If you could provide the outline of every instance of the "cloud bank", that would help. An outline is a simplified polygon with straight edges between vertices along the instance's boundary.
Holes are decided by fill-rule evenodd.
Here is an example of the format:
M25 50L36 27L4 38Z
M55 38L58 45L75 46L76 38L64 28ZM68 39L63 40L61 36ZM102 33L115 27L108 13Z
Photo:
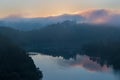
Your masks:
M84 11L81 13L79 14L85 18L85 22L88 23L99 24L103 24L116 25L120 25L120 13L118 11L114 11L105 9L101 9L97 10L92 10Z
M107 72L111 70L108 66L107 68L107 65L105 65L101 66L100 64L95 61L93 61L89 58L91 57L86 56L82 56L78 55L77 54L76 59L72 59L72 58L69 60L67 60L59 58L57 61L58 64L65 67L80 67L84 68L89 71L96 72Z
M66 20L71 20L75 21L74 20L79 22L82 23L82 22L86 23L101 24L120 25L120 12L114 10L114 11L106 9L92 9L88 10L82 11L80 13L74 14L66 14L55 16L45 17L31 18L25 18L24 16L24 22L25 20L30 21L36 21L41 23L42 24L41 22L45 22L43 21L53 23L62 22ZM16 21L21 19L22 17L22 15L18 14L13 14L15 15L11 15L6 18L2 19L7 21L9 21L7 20L11 21L15 20Z
M24 18L26 17L22 15L24 14L20 15L22 14L17 14L11 15L5 18L1 19L0 20L0 26L7 26L18 29L27 30L38 29L45 26L52 24L60 23L66 21L66 20L75 21L78 23L94 24L105 24L115 26L120 26L120 12L116 10L116 11L105 9L89 9L91 10L82 11L78 13L74 14L66 14L55 16L44 17L28 18Z

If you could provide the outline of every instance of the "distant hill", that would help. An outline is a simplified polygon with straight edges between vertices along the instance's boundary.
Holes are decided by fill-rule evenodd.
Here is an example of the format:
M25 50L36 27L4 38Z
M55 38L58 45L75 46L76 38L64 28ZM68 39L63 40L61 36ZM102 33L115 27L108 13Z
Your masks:
M59 23L63 22L67 20L76 21L82 21L85 19L81 16L79 15L75 15L65 14L63 15L57 16L43 17L33 18L29 18L15 17L8 17L0 20L0 26L5 26L16 29L24 31L28 31L33 30L40 29L48 25Z
M51 48L76 48L74 47L81 49L82 45L88 44L89 43L100 42L115 41L119 41L120 39L120 28L118 27L111 26L107 25L97 25L83 24L85 23L80 24L76 24L76 22L72 21L66 21L64 22L50 25L40 29L29 31L20 31L13 29L1 27L0 29L0 33L6 36L12 40L16 43L27 49L36 49L40 50L42 47L42 49Z

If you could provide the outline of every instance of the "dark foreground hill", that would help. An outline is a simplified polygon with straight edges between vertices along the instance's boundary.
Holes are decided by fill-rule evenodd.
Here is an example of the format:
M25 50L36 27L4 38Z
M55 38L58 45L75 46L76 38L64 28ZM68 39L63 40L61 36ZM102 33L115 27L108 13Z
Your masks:
M34 64L32 60L26 53L26 52L15 45L14 45L7 39L0 35L0 80L40 80L38 79L42 78L42 74L41 71L37 70L37 69Z

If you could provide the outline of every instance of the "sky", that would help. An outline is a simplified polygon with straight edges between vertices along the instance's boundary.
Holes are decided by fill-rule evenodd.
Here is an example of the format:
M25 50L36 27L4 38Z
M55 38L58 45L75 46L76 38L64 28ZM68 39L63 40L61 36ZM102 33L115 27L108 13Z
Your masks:
M119 10L120 8L120 0L0 0L0 17L5 17L13 15L19 16L30 17L43 17L56 15L65 14L65 13L68 14L68 13L70 14L86 10L93 9L106 9Z

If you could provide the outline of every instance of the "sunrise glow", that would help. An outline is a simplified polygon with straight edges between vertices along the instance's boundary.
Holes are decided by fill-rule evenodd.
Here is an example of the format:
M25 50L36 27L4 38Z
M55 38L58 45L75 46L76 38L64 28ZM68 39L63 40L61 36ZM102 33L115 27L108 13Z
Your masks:
M119 10L120 8L119 3L120 5L120 1L118 0L64 0L66 1L62 0L58 1L59 0L0 0L0 17L6 17L10 15L17 15L27 17L40 17L53 16L63 14L67 14L67 13L71 14L84 11L84 10L93 9L93 8L98 9L108 9Z

